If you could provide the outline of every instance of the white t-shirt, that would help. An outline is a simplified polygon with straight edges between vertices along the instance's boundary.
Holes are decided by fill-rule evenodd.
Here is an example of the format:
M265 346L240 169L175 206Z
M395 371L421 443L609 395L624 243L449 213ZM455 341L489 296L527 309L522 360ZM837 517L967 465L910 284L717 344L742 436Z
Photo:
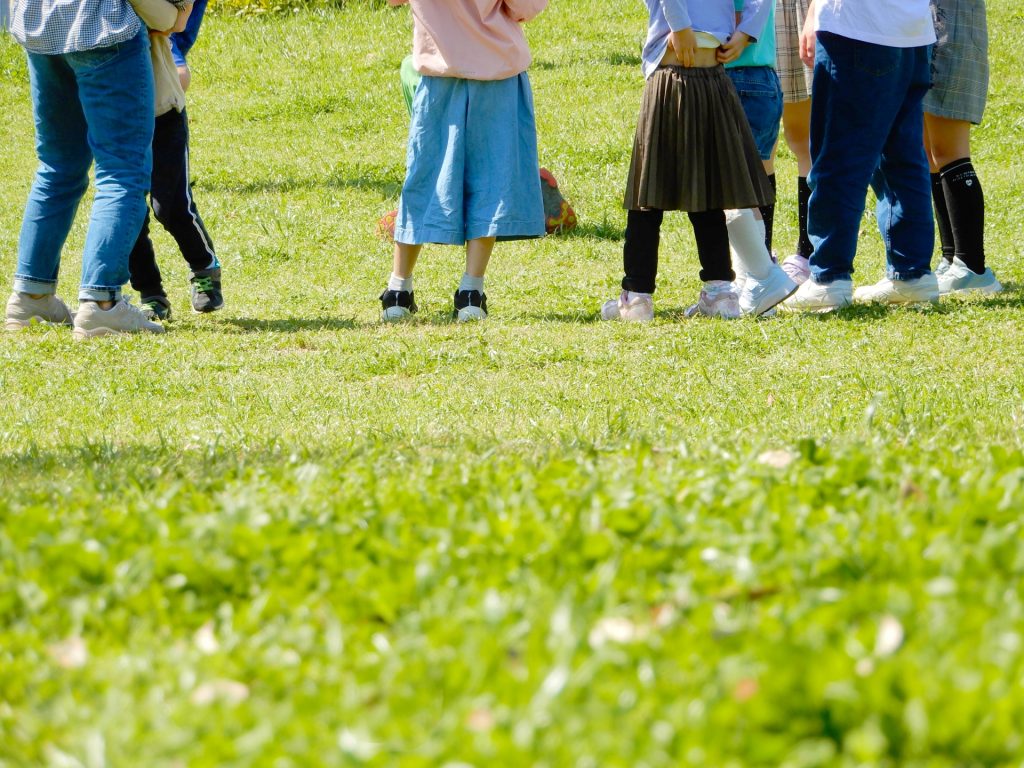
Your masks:
M936 41L932 15L928 0L816 0L817 31L829 32L863 42L893 47L905 48L927 45Z

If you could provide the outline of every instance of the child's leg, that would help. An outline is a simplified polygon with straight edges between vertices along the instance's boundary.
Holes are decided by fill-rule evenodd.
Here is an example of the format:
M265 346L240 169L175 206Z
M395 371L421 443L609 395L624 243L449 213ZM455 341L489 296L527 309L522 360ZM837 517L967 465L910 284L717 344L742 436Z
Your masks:
M487 317L487 302L484 290L484 275L497 238L491 237L484 237L466 241L466 269L454 297L454 316L458 321L481 320Z
M787 145L797 159L798 171L798 215L799 235L797 253L804 258L809 258L813 250L807 231L807 214L810 191L807 181L811 166L810 147L810 125L811 103L809 99L793 103L785 103L783 113L783 129Z
M220 266L215 253L213 243L200 217L192 195L189 173L189 155L187 113L173 110L157 117L153 145L153 179L151 197L154 214L175 240L193 272L216 269Z
M422 249L422 245L414 245L396 242L393 251L393 264L392 277L402 280L407 280L411 282L413 271L419 255ZM410 290L410 288L396 288L392 290Z
M925 114L925 127L928 156L932 179L932 188L943 254L950 263L955 255L974 272L979 274L985 272L984 231L984 216L985 208L983 190L970 158L970 122Z
M636 293L653 294L656 288L656 279L658 267L660 232L663 219L663 211L656 209L628 210L623 252L624 276L622 283L623 290Z
M742 270L755 279L762 280L768 277L773 267L773 263L765 241L765 224L756 208L744 210L733 210L726 212L726 220L732 253Z
M688 216L693 227L701 267L700 278L703 282L721 281L732 282L735 276L732 270L729 247L729 235L724 211L720 210L698 212L689 212Z
M495 237L483 237L466 242L466 276L480 280L481 284L492 252L496 241Z
M150 219L148 210L141 231L129 256L129 269L132 288L139 294L143 301L149 298L159 296L165 298L166 294L162 285L162 277L156 261L155 253L151 239L149 225Z

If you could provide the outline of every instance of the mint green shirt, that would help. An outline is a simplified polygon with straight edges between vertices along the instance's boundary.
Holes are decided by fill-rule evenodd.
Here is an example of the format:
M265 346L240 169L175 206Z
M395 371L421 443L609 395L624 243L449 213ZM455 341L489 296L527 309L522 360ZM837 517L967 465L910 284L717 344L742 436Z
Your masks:
M750 43L738 59L726 65L726 68L766 66L776 68L775 4L773 1L764 29L754 42ZM736 12L742 11L744 6L744 0L735 0Z

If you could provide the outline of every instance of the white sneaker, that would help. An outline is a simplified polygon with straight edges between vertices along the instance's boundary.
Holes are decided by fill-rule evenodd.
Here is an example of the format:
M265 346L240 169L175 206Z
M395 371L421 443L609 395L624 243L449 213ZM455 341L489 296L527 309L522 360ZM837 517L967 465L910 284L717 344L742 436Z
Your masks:
M705 283L697 303L688 308L685 312L685 316L689 318L699 315L729 319L736 319L740 317L740 309L737 296L730 282L726 281L710 281Z
M785 309L791 311L825 313L851 304L853 291L851 280L844 280L840 279L827 284L820 284L810 280L805 281L792 296L780 306Z
M918 278L910 280L894 280L886 278L873 285L858 287L854 293L854 300L863 303L871 302L896 305L929 302L936 302L939 296L938 283L934 274L929 273Z
M791 280L799 286L805 283L810 277L811 273L808 259L800 254L795 254L785 259L781 266Z
M604 303L601 310L601 320L621 320L629 322L648 322L654 319L653 295L642 293L633 293L623 290L617 299L612 299Z
M799 287L786 273L781 266L773 264L771 271L765 279L759 280L749 275L738 293L739 308L743 315L762 316L770 310L796 292Z
M953 262L940 274L936 273L939 293L940 295L963 294L974 292L989 294L999 293L1003 290L1003 286L996 278L991 268L986 268L984 272L979 274L973 271L962 261L958 258L954 258Z
M21 330L35 323L59 325L71 325L74 316L64 302L54 295L48 295L35 299L25 293L13 292L9 298L6 307L5 329L11 331Z
M122 298L109 310L101 309L95 301L82 301L74 319L73 339L80 340L114 334L146 332L151 333L164 333L165 329L161 324L148 320L140 309Z
M939 257L938 263L933 271L937 278L946 273L952 265L952 262L948 261L942 256Z
M736 276L731 285L733 291L738 296L739 296L750 278L749 274L738 270L734 270Z

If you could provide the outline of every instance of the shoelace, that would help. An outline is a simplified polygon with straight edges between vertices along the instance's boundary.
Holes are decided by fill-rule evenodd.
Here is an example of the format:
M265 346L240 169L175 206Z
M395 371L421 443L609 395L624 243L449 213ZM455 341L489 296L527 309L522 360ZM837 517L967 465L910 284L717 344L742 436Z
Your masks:
M194 279L193 284L195 288L198 292L205 293L215 290L213 278L208 276L202 276Z

